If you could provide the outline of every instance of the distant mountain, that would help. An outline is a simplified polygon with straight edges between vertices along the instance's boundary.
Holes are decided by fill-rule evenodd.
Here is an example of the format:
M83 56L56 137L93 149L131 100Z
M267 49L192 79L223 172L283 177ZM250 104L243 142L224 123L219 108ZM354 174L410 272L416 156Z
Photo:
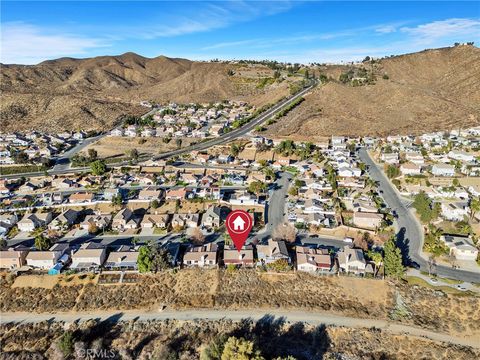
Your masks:
M0 105L0 114L3 130L46 129L50 130L63 129L107 129L114 124L119 115L126 113L140 114L146 110L138 106L141 100L188 102L207 102L235 98L244 99L261 105L275 100L288 94L288 84L275 83L265 87L257 86L262 77L269 77L273 75L273 71L265 66L239 65L193 61L166 57L146 58L134 53L127 53L117 56L106 56L84 59L62 58L43 62L34 66L16 65L2 65L0 73L0 87L2 94Z
M428 50L416 53L392 57L373 62L367 61L359 65L321 66L315 71L331 80L325 85L317 88L304 102L275 124L268 128L267 134L309 140L335 134L340 135L364 135L417 134L429 131L480 125L480 49L473 46L456 46L456 47ZM371 85L361 85L365 77L371 80ZM345 82L339 81L341 75Z

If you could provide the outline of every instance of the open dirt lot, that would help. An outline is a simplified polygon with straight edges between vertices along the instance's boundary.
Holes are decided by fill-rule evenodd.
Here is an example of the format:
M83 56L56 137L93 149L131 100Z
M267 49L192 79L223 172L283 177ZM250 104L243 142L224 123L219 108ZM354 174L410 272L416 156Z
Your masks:
M58 284L50 289L38 287L17 287L5 276L1 278L0 307L1 312L47 312L121 310L141 309L146 310L156 310L164 306L173 309L211 308L222 309L303 309L307 311L325 311L360 318L390 319L428 329L480 339L480 298L469 294L459 296L418 286L367 279L319 276L302 273L292 273L285 275L267 275L251 270L238 271L187 269L178 272L170 271L152 275L145 275L134 285L102 286L94 281L69 285Z

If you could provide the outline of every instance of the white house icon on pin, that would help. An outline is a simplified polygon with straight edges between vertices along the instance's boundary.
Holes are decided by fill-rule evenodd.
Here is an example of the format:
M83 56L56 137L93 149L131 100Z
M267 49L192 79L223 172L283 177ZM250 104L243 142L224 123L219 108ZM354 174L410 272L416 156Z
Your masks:
M236 231L243 231L245 228L245 222L242 218L241 216L237 216L233 222L235 232Z

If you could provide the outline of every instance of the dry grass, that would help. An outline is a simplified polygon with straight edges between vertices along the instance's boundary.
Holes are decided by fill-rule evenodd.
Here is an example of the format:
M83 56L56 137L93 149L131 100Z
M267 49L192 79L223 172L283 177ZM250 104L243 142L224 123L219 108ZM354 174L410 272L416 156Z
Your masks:
M375 85L361 86L356 87L332 82L318 88L306 97L304 102L275 124L268 127L267 134L273 137L283 136L306 141L318 140L323 136L339 135L358 136L372 135L383 136L390 134L419 134L433 131L480 125L480 86L476 80L480 75L480 50L475 47L456 47L452 48L432 50L383 60L378 65L381 69L380 73L387 73L391 79L385 81L380 74Z
M396 335L375 329L360 329L314 326L297 323L285 323L282 319L266 317L256 322L249 320L235 322L226 320L216 321L197 320L184 322L172 320L143 322L139 321L112 323L93 321L82 323L65 324L60 322L44 322L36 324L4 324L0 326L0 340L2 353L9 358L58 358L58 342L67 327L72 332L76 351L93 348L112 350L116 358L129 359L159 358L199 359L201 351L213 341L225 336L243 337L253 342L256 349L260 350L264 358L271 359L290 355L299 360L316 359L349 359L353 360L368 359L400 360L423 359L463 359L468 360L478 358L480 354L479 350L408 336Z
M186 269L178 272L170 271L157 274L141 276L136 284L109 286L98 285L93 281L78 285L63 286L57 285L51 289L28 287L24 288L12 287L3 277L0 297L2 312L27 311L36 312L69 311L74 308L78 311L143 309L156 310L164 305L174 309L196 308L214 308L237 309L243 308L262 309L302 309L314 311L326 311L359 318L389 319L397 305L397 297L401 298L407 310L397 321L447 333L460 334L467 336L480 336L480 298L464 293L460 296L449 294L424 287L390 283L379 280L319 276L302 273L292 273L280 276L270 276L251 270L241 270L235 271Z

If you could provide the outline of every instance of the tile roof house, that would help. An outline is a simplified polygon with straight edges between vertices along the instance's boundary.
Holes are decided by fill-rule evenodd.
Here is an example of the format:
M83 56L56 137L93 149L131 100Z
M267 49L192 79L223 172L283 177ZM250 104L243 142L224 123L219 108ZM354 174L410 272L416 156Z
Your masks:
M455 167L451 165L447 164L434 164L432 167L431 171L434 176L454 176L455 174Z
M107 270L134 270L132 271L138 270L137 262L139 254L139 252L129 248L122 247L117 251L112 251L108 256L103 267Z
M110 214L93 214L91 215L87 215L84 220L80 225L82 229L87 230L91 228L91 226L95 226L98 229L104 229L108 227L112 221L112 215Z
M80 193L75 193L69 196L69 203L76 204L88 203L92 202L94 198L94 194L92 193L82 193L78 192Z
M442 235L440 238L446 245L450 250L450 254L454 256L458 260L476 261L479 251L472 243L468 237L461 236L447 235Z
M65 252L65 249L54 250L50 249L51 250L39 251L30 251L26 257L26 261L27 265L36 268L46 270L50 269L54 267Z
M257 255L258 260L257 264L261 265L265 265L276 261L282 259L286 260L290 265L291 261L285 241L276 241L272 239L269 239L266 245L256 245Z
M188 227L192 228L194 227L198 227L199 219L200 219L200 215L196 213L192 213L184 214L175 213L173 216L172 221L172 227Z
M29 251L25 249L18 250L14 249L9 249L7 250L0 250L0 269L14 269L19 268L26 265L26 257Z
M23 218L17 223L18 229L23 232L31 232L36 228L48 225L52 219L52 212L41 213L37 212L38 213L29 213L25 214Z
M140 224L141 228L151 228L155 227L160 228L167 228L169 221L169 215L167 214L145 214Z
M231 265L247 267L255 267L254 254L253 247L250 245L246 245L239 251L234 247L224 248L224 254L223 261L225 266Z
M353 215L353 224L358 227L368 229L372 229L379 228L381 225L383 219L383 215L378 213L364 212L354 212Z
M219 227L221 223L222 220L221 215L222 211L221 207L220 207L213 205L214 206L210 206L202 217L202 225L208 228L212 228Z
M320 249L316 249L305 246L296 246L297 270L300 271L310 272L327 271L331 271L332 267L332 260L330 255L327 250Z
M210 243L199 246L191 246L185 253L183 259L183 265L187 266L212 267L218 264L217 258L218 250L218 245L214 243Z
M87 243L84 243L77 251L72 254L72 262L70 268L81 271L97 271L104 262L106 258L106 249L102 247L97 247Z
M187 194L187 190L184 188L180 188L178 189L171 189L166 192L166 200L181 200L185 199Z
M150 201L157 200L161 199L162 195L162 190L154 188L155 187L148 187L144 189L143 189L139 192L138 197L139 200Z
M135 217L133 213L130 209L126 208L125 208L121 210L114 216L112 223L112 229L119 230L129 229L133 229L138 228L139 223L139 219Z
M362 249L356 249L348 247L344 247L344 251L338 253L337 255L339 266L341 270L348 273L363 274L365 271L366 263Z
M60 230L69 228L71 226L76 223L79 216L79 212L72 209L67 209L51 221L49 225L48 226L49 229L54 230Z

